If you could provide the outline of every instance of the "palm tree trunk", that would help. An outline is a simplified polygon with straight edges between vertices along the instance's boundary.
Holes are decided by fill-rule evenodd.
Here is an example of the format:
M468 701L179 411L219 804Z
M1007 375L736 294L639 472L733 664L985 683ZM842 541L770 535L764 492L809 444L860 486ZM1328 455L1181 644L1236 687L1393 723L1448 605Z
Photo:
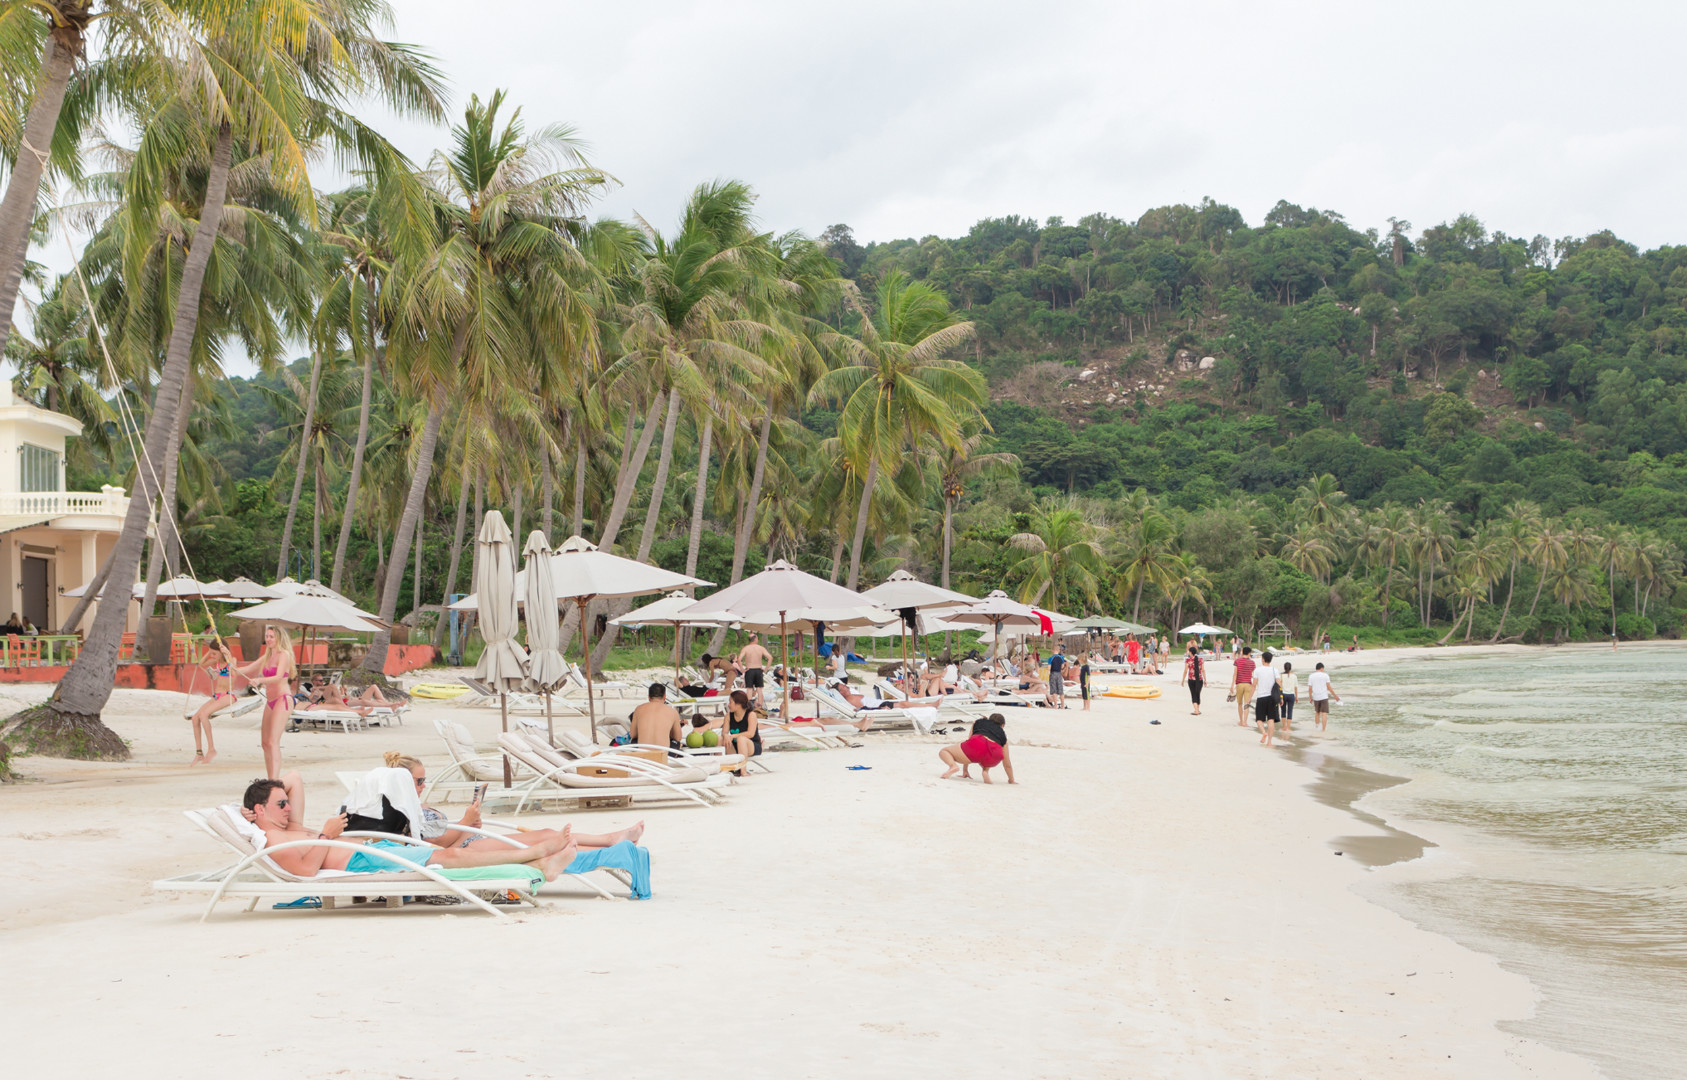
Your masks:
M728 585L735 584L742 579L744 566L754 529L755 518L765 474L766 462L774 413L771 406L764 414L758 438L758 448L747 503L735 536L733 560ZM718 653L725 641L726 628L719 628L711 635L710 653ZM836 581L837 557L834 557L834 570L831 580Z
M101 605L83 647L50 700L13 731L24 731L37 752L69 751L77 756L125 760L130 756L126 744L100 721L100 712L111 695L128 604L117 602ZM221 123L208 174L205 200L182 271L166 359L143 444L143 458L158 463L164 456L176 424L176 413L187 378L205 273L223 213L232 151L232 128ZM143 466L137 496L132 498L114 551L110 579L120 586L134 580L144 540L149 503L159 494Z
M393 541L379 613L382 622L390 623L395 615L399 589L412 538L416 533L429 480L445 402L445 392L437 390L423 430L409 491ZM373 674L383 674L391 631L384 630L376 634L362 667ZM453 353L453 367L460 361L466 340L466 324L459 332Z
M700 436L697 479L695 488L685 573L689 576L694 576L700 551L700 544L707 492L712 444L712 414L706 417Z
M1133 622L1140 622L1140 605L1142 592L1146 581L1146 573L1139 580L1135 593L1133 611Z
M414 549L415 554L414 559L412 613L418 612L421 606L424 540L425 513L418 516Z
M954 499L947 496L945 498L942 538L942 557L941 586L945 589L950 588L950 566L953 536L952 531L952 518L954 503Z
M657 428L666 395L659 391L653 399L635 448L630 456L624 455L609 516L601 531L598 546L607 550L614 544L635 490ZM632 424L632 417L629 413L628 424Z
M576 434L576 456L573 480L572 527L570 535L583 535L585 530L583 515L584 511L584 499L588 459L584 426L576 419L575 424L579 429Z
M68 40L60 41L58 33L50 34L45 44L39 77L5 195L0 201L0 256L7 260L0 274L0 352L4 349L12 328L12 318L26 261L28 240L49 149L78 54L85 22L78 19L62 30Z
M345 556L356 508L370 424L372 378L375 348L373 310L371 305L369 317L369 338L365 352L358 433L355 442L344 511L335 551L331 588L338 591L341 586Z
M554 534L554 521L553 512L554 494L551 457L549 440L547 434L540 439L540 449L542 480L542 528L547 546L553 542Z
M1489 643L1497 642L1503 634L1514 592L1517 561L1513 558L1510 569L1507 597L1502 612L1502 616L1497 629Z
M315 448L315 471L313 497L313 542L312 555L313 578L320 580L321 575L322 532L321 525L324 507L324 493L327 487L324 463L324 447L319 444Z
M836 584L842 572L842 557L845 541L842 535L838 534L835 538L831 559L831 568L828 579L830 583Z
M512 475L506 470L505 477L506 486L513 488L512 495L512 536L518 547L524 539L521 532L524 504L525 487L524 478L518 472L512 485L510 481Z
M166 452L163 478L164 492L161 500L157 534L149 558L146 589L142 601L142 625L155 614L157 591L165 564L165 554L178 550L181 542L177 526L176 498L179 454L190 412L191 383L184 383L183 394L177 405L177 417ZM157 662L164 658L148 658Z
M283 531L276 575L278 580L284 576L292 543L292 536L304 479L309 459L309 450L314 422L314 412L323 360L321 349L313 349L312 373L305 406L303 425L293 487Z
M659 519L669 473L671 468L680 401L677 392L668 392L667 413L663 428L663 438L645 520L643 524L636 559L640 562L647 562ZM593 645L592 666L599 669L618 638L619 627L611 623ZM631 598L614 600L608 607L616 616L632 609Z
M863 547L865 542L871 499L878 475L878 461L876 455L870 457L857 517L850 562L850 569L846 587L852 591L856 590L859 580L859 573Z
M436 628L434 641L436 652L442 652L444 648L449 616L446 608L451 602L450 598L456 587L466 520L466 516L471 485L470 481L465 438L465 454L461 473L459 494L448 571L445 582L440 620Z
M115 553L115 549L101 566L92 581L87 584L83 595L71 611L58 633L62 635L74 633L88 607L100 594L108 578Z
M1463 621L1462 613L1457 613L1453 622L1449 629L1442 639L1437 642L1437 645L1445 645L1454 635Z

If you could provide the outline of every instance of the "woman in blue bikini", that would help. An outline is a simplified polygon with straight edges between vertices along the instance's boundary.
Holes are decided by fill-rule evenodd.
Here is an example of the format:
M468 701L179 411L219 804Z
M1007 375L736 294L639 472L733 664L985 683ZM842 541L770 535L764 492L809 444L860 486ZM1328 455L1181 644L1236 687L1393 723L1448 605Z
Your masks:
M234 661L226 647L220 647L216 654L208 654L206 660L212 660L220 656L220 665L212 676L212 695L209 701L200 707L191 718L196 751L194 760L190 764L208 764L217 757L212 734L211 716L218 712L231 707L237 699L232 690Z

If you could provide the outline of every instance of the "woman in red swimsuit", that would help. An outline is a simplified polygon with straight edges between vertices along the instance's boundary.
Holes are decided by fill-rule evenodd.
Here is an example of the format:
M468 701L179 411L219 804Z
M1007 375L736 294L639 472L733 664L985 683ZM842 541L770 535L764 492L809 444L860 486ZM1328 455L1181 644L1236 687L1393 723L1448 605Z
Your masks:
M258 659L238 669L247 678L265 695L261 726L261 741L268 779L280 779L280 737L289 720L292 709L291 683L297 672L289 636L283 628L271 626L265 628L265 650Z
M1000 712L975 720L970 736L963 742L943 748L940 752L940 758L948 767L941 779L950 778L958 772L963 779L970 779L970 766L975 764L981 766L984 783L993 783L988 770L1000 764L1005 769L1009 784L1016 784L1003 726L1005 719Z

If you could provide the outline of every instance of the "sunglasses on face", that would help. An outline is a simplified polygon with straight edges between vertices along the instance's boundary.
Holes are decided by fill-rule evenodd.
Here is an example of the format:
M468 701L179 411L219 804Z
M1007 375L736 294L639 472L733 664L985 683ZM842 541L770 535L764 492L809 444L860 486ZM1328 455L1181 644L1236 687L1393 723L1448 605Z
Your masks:
M418 777L414 778L414 783L417 788L423 787L426 782L426 776L422 777Z
M285 798L276 802L276 809L286 809L290 804L290 800Z

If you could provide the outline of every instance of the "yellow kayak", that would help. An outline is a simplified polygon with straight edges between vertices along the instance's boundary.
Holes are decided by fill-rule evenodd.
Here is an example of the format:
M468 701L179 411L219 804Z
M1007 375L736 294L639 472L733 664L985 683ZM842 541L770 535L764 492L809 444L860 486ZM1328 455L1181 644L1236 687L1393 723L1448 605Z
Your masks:
M415 697L433 699L453 699L466 693L468 688L460 684L428 683L420 683L411 688L408 692Z
M1102 696L1119 698L1146 699L1159 698L1162 694L1161 688L1148 685L1127 685L1125 686L1113 686L1104 691Z

